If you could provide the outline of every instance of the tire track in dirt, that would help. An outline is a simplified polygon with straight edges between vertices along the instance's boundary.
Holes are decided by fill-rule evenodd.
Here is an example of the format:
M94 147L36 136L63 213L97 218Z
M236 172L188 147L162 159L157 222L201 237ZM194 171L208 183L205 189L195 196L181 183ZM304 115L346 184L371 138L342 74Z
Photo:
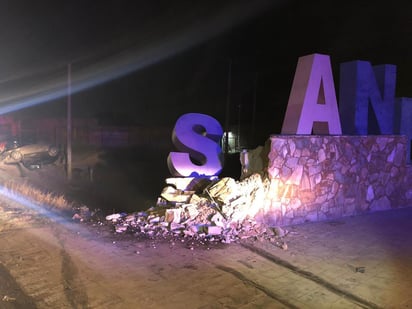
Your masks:
M282 304L288 308L293 309L297 309L300 308L296 306L290 302L284 297L268 288L249 279L244 275L240 272L230 267L225 266L221 265L216 265L216 268L231 274L246 284L255 288L261 291L274 300Z
M61 274L63 289L68 303L74 308L88 308L88 297L86 288L79 277L79 272L69 253L65 250L65 243L61 234L60 230L56 227L54 227L53 231L56 238L60 246L61 268Z
M38 309L34 301L20 286L6 268L0 262L0 307L4 309L15 309L19 308L32 309Z
M374 309L380 307L353 294L346 292L330 283L329 284L314 274L304 276L305 271L300 271L293 265L274 256L271 253L259 248L255 249L254 245L246 245L242 244L233 244L234 248L227 249L229 252L233 250L232 254L225 254L211 260L203 260L213 265L217 269L233 276L247 286L261 291L273 300L273 308L319 308L323 305L327 304L332 308L369 308ZM292 267L287 267L281 262L283 261Z
M52 233L47 234L43 232L48 231L47 225L50 223L46 218L39 216L36 212L1 194L0 201L0 224L2 227L0 241L0 248L2 248L0 255L3 266L10 275L6 281L12 280L18 284L32 300L36 304L37 308L67 308L67 304L63 293L63 288L60 278L61 258L59 255L59 245Z
M77 252L73 246L66 248L66 241L72 238L77 238L79 226L62 217L54 215L45 209L41 211L41 215L30 209L5 196L0 195L0 263L3 262L2 267L11 275L3 277L5 283L14 281L26 294L38 308L119 308L124 301L113 293L111 289L104 286L104 282L100 282L101 277L95 275L94 270L86 268L82 261L73 257ZM15 297L11 295L7 305L11 305ZM93 296L92 300L88 295L89 291ZM0 308L4 308L2 303L0 297ZM6 307L10 308L27 308L25 307ZM82 235L88 234L82 230Z
M354 294L344 290L322 278L308 271L303 270L296 266L282 259L281 259L267 251L247 243L241 243L241 246L277 265L289 270L290 271L300 277L306 279L331 292L337 295L342 298L347 300L363 308L377 309L381 308L379 306L358 296Z
M60 259L58 248L54 248L41 242L30 234L35 231L28 229L17 231L11 231L8 235L7 239L1 239L0 246L7 248L3 253L4 264L18 283L32 298L36 303L39 308L68 308L67 303L64 293L60 272L62 260Z
M39 308L115 308L123 301L104 286L105 282L90 279L93 275L93 269L86 274L80 271L76 262L67 250L59 245L59 240L43 239L39 240L37 236L47 236L51 238L56 229L22 229L8 233L7 239L0 239L0 246L7 248L0 256L5 260L4 266L8 269L18 284L33 300ZM91 291L94 296L92 300L88 294Z
M82 283L78 276L78 271L69 254L65 251L63 243L61 243L62 247L60 252L62 264L61 271L62 279L62 283L64 287L64 292L69 303L74 308L88 308L88 297L85 286Z
M60 235L55 228L26 228L15 230L11 229L4 233L0 239L0 247L5 249L1 250L0 256L5 265L0 265L11 275L2 277L5 282L13 281L38 306L32 308L118 308L123 300L118 297L106 286L104 281L100 282L100 277L94 279L93 269L86 272L79 270L78 260L74 260L70 252L60 244L65 242L59 239ZM89 291L95 296L91 300L89 295ZM9 307L13 308L27 308L25 307ZM9 297L18 298L10 294ZM1 301L0 308L3 308Z

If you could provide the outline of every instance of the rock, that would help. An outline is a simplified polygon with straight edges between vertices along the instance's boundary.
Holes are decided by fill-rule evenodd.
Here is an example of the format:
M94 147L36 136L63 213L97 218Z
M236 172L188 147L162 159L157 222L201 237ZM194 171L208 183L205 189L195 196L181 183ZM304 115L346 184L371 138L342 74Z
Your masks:
M286 180L286 184L291 185L300 185L301 179L302 179L303 171L303 167L302 165L298 165L293 171L291 175L287 181Z
M182 224L177 223L173 222L171 222L170 227L170 228L172 231L177 230L181 230L185 228L186 227Z
M389 154L387 158L387 162L392 163L394 161L395 155L395 150L394 148L390 154Z
M191 219L192 220L196 218L199 214L199 212L196 204L186 204L182 206L182 207L186 215L185 214L185 218Z
M106 220L109 221L115 222L117 221L124 216L124 214L116 213L118 214L114 214L106 216Z
M173 187L178 190L182 191L189 190L187 189L192 181L193 181L194 177L177 177L175 178L168 178L164 181L170 186Z
M325 151L322 147L318 152L318 162L320 162L320 163L326 160L326 156Z
M207 189L207 193L215 200L223 204L227 204L228 203L235 197L239 195L238 189L238 185L234 179L229 177L225 177Z
M8 296L9 295L5 295L2 299L3 302L12 302L16 301L16 298Z
M190 204L194 204L194 205L202 203L202 198L197 195L198 194L193 194L190 199L188 203Z
M366 200L369 202L371 202L374 198L375 197L373 187L372 185L369 185L367 189Z
M221 235L222 231L222 228L218 226L208 226L207 230L207 234L210 235Z
M72 220L83 221L83 219L80 214L77 213L72 216Z
M116 226L116 232L118 233L122 233L128 230L126 229L128 228L127 225L118 225L120 226Z
M226 225L226 220L224 218L220 213L216 213L211 219L211 222L217 226L219 226L223 228L225 228L227 224Z
M165 222L169 223L173 222L174 223L180 223L181 217L182 209L178 208L176 209L167 209L165 213Z
M412 189L410 189L406 191L405 194L405 198L408 199L412 199Z
M287 231L286 231L280 227L276 227L278 226L275 227L272 229L275 235L279 237L283 237L285 236Z
M162 219L158 216L154 216L150 218L149 216L149 222L152 223L159 223L161 220Z
M163 190L160 196L164 199L169 202L176 203L188 203L191 197L194 193L193 191L184 191L176 189L171 186L166 186Z
M382 198L375 200L371 203L370 207L371 211L376 211L387 210L391 208L391 203L387 197L385 196L382 197Z
M171 186L172 186L178 190L183 191L187 191L202 192L215 178L216 180L216 176L211 176L213 177L185 177L167 178L165 183Z

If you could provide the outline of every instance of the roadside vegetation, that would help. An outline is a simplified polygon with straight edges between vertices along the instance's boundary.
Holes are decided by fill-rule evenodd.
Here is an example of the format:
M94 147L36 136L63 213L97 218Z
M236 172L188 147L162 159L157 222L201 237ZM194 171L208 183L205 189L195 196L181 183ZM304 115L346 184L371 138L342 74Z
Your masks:
M63 211L67 211L72 210L74 205L70 202L62 195L57 195L50 192L44 192L26 183L18 183L11 181L9 181L4 184L5 189L11 192L10 193L22 195L33 202L47 207L53 209Z

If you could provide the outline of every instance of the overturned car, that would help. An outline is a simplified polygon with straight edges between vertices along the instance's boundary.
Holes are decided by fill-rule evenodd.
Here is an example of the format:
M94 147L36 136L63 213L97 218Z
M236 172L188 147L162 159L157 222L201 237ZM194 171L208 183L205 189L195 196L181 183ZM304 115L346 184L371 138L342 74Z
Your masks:
M25 142L27 143L15 140L0 143L0 161L6 164L21 164L25 167L32 170L33 169L41 168L41 166L48 164L54 163L60 156L60 152L59 148L53 145L48 144L44 143L33 143Z

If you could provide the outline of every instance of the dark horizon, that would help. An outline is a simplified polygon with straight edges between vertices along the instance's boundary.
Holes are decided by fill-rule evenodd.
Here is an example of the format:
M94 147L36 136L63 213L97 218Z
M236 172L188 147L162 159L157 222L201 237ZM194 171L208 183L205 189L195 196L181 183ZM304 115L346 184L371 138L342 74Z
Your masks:
M229 2L224 5L202 2L197 8L182 0L176 4L162 3L158 6L127 4L123 9L109 0L100 5L86 4L79 6L54 4L29 14L16 29L32 39L34 50L20 50L14 56L11 50L23 42L19 38L6 50L9 56L9 70L15 69L23 77L5 82L7 70L3 70L3 82L0 86L0 92L12 96L14 87L18 94L39 85L54 85L60 88L60 96L44 103L13 113L19 117L34 117L38 115L65 115L67 65L71 62L73 89L83 81L89 86L72 95L73 117L94 117L119 124L160 125L172 127L181 114L192 112L207 113L224 124L227 99L229 62L231 66L230 122L234 125L250 123L254 103L256 110L255 118L262 137L279 133L286 107L298 58L313 53L328 54L331 58L336 90L338 96L339 64L346 61L359 60L370 61L372 65L393 64L397 66L397 96L412 96L410 85L412 65L408 52L412 39L412 23L407 14L410 4L359 4L354 1L336 4L320 1L311 4L300 1L259 2L250 14L245 14L246 2ZM66 38L43 32L49 21L57 25ZM171 51L171 47L184 38L188 47ZM0 105L6 104L6 100L0 98ZM38 58L37 65L28 65ZM45 17L38 23L40 15Z

